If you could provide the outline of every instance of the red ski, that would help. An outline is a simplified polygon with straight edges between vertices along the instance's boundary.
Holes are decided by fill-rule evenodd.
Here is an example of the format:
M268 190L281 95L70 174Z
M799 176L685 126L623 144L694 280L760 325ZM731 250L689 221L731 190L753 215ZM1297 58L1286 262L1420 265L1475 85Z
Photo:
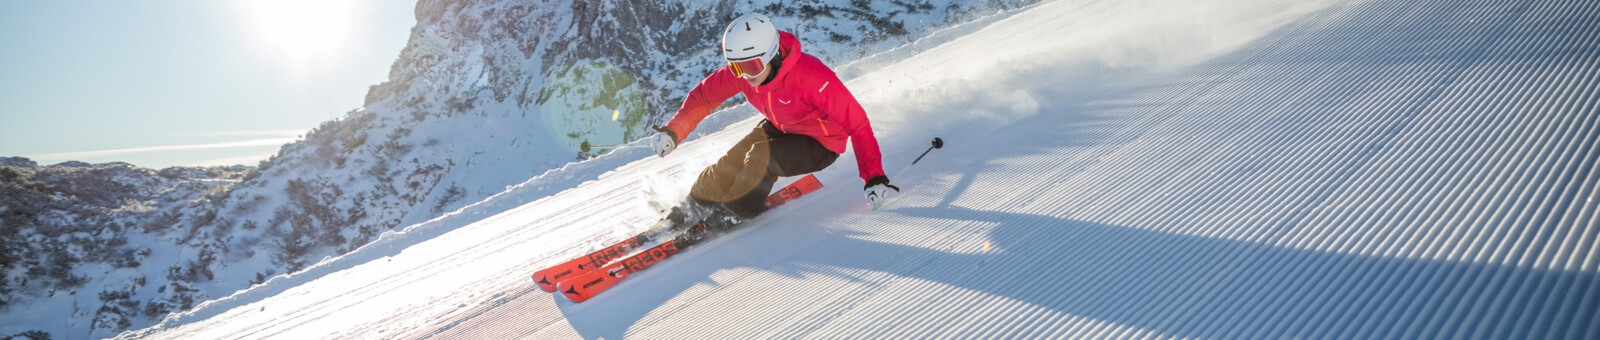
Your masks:
M706 231L703 224L697 224L679 237L673 239L634 255L608 265L598 270L583 274L561 282L557 285L563 296L574 302L583 302L615 285L632 273L649 267L695 243L703 237Z
M608 266L612 261L627 255L637 248L649 243L656 234L666 232L650 230L584 256L534 273L532 278L541 289L547 292L557 292L559 283L591 273L607 272L598 269L615 269L620 262ZM765 206L770 209L793 199L821 188L822 184L812 175L807 175L772 194L766 199ZM641 255L653 253L658 254L670 250L666 255L677 252L677 245L683 245L672 240L639 254ZM703 230L702 226L695 227Z
M556 292L556 284L568 278L593 271L618 258L627 255L635 249L649 242L652 231L648 231L624 240L618 243L576 259L534 273L533 278L537 285L546 292Z

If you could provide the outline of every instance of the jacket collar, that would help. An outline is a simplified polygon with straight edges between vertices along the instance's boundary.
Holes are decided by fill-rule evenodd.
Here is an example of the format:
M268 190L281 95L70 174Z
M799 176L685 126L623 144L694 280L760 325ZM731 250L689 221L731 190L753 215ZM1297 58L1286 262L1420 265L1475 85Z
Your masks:
M764 85L758 87L757 89L766 89L783 80L798 64L802 51L801 44L795 36L788 32L779 30L779 47L781 58L781 66L777 70L778 73L768 82Z

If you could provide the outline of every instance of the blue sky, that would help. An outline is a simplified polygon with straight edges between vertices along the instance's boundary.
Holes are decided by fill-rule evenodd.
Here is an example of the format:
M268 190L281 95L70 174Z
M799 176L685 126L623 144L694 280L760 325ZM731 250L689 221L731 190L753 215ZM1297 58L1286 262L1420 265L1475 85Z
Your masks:
M0 156L25 156L45 165L70 160L92 162L126 161L142 167L160 168L177 165L255 164L312 127L362 106L367 87L387 80L388 70L409 37L415 1L361 0L166 0L144 1L75 0L67 1L0 1L0 86Z

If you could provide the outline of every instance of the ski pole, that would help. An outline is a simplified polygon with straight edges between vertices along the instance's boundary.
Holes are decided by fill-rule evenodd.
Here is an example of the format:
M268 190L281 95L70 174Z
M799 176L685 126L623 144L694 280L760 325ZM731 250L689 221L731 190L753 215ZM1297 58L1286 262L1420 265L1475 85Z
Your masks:
M941 149L943 145L942 139L935 137L932 141L932 145L914 160L909 164L905 166L896 173L895 178L899 178L906 171L912 166L918 163L922 159L930 152L935 149Z
M639 147L645 145L639 145L635 143L622 144L618 145L592 145L587 141L585 141L580 144L580 152L586 153L595 148L604 148L617 149L631 147Z
M592 145L586 140L580 144L580 152L587 153L594 148L604 148L617 149L631 147L642 146L644 145L637 145L637 141L624 144L614 145ZM614 121L618 121L620 110L614 109L611 119ZM657 131L661 128L657 127Z

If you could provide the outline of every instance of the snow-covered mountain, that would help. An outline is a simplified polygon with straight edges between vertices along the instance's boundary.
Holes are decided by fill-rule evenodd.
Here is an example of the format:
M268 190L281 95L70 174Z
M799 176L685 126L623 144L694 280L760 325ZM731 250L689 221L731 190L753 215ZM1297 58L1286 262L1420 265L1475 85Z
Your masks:
M81 338L149 325L169 313L187 310L200 302L221 297L369 244L384 232L430 220L505 191L547 171L609 151L579 152L579 143L619 144L634 140L670 115L692 84L719 65L716 43L727 20L748 11L760 10L782 22L806 44L806 50L830 63L841 64L911 43L944 28L1036 2L1032 0L760 1L616 1L612 0L492 1L418 1L411 41L398 57L387 82L371 87L364 107L321 125L253 168L232 168L217 179L167 176L121 164L67 165L139 174L143 182L87 194L31 177L36 171L24 170L0 180L30 190L0 210L30 216L0 225L6 235L23 235L4 250L0 281L0 335L39 331L59 337ZM100 208L71 210L44 201L96 199L115 196ZM570 187L578 181L558 181L548 190ZM119 181L106 176L89 181Z
M640 148L623 150L555 170L438 218L383 235L367 247L173 316L152 327L122 334L126 338L967 338L1600 338L1600 163L1600 43L1600 6L1576 0L1459 1L1409 0L1248 1L1244 0L1057 0L938 31L909 44L842 67L877 128L890 172L919 154L934 135L948 143L893 181L905 189L881 211L867 210L850 161L818 174L827 187L629 278L611 291L579 305L538 290L526 275L637 231L661 216L654 203L679 197L694 175L756 123L747 105L724 110L669 158L656 158Z
M90 164L74 161L42 167L25 157L0 158L0 283L0 306L11 315L27 314L60 317L75 313L81 315L115 314L122 311L136 316L140 311L123 302L130 297L115 291L97 296L77 294L86 286L103 283L109 277L143 281L145 276L138 272L150 260L149 227L163 225L176 217L164 213L200 201L213 200L221 196L252 169L248 167L173 167L157 171L139 168L127 163ZM65 303L83 297L97 298L106 305L82 306ZM124 328L131 326L116 317L93 321ZM8 318L9 323L27 319L22 317ZM93 309L104 312L84 313L82 309Z

